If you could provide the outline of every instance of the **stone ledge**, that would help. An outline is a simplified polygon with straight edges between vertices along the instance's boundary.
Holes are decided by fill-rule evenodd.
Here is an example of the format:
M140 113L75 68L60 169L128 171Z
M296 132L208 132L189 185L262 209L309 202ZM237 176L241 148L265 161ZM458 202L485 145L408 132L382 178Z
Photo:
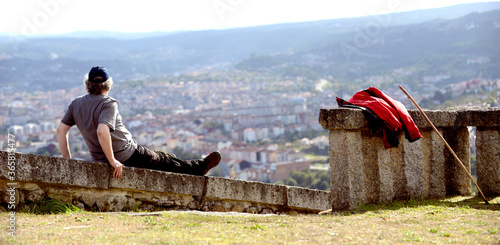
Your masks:
M124 167L123 172L123 176L119 179L108 177L110 179L109 188L123 189L147 191L162 192L183 194L201 196L203 192L203 188L205 181L205 177L183 174L178 174L139 168L128 167Z
M425 113L436 127L457 127L466 126L489 127L500 127L500 108L459 108L452 108L445 110L424 110ZM331 130L353 130L369 126L368 123L360 109L344 108L338 108L334 109L320 109L319 122L324 129ZM419 128L429 128L431 127L418 110L407 110Z
M220 199L255 202L258 203L267 203L275 205L287 205L286 196L287 190L286 186L277 185L259 182L245 181L235 180L223 178L209 177L208 176L206 197L216 197Z
M138 209L154 210L158 208L191 209L206 211L230 211L260 213L280 213L295 212L306 213L322 211L331 208L330 192L256 182L213 177L186 175L139 168L125 167L122 178L118 179L112 178L112 168L108 164L96 162L89 162L29 154L16 153L16 175L14 181L8 180L8 168L2 168L0 174L0 187L1 193L0 206L7 206L8 200L6 192L7 184L11 182L17 182L16 203L27 201L38 201L45 196L70 202L81 208L105 211L117 211ZM5 163L8 159L8 153L0 150L0 160Z
M314 190L298 187L288 187L287 196L287 205L292 208L303 209L324 210L331 209L331 197L329 192L325 193L321 191Z
M94 162L88 162L36 155L32 154L22 154L16 153L15 157L17 161L15 171L15 181L31 182L68 185L81 187L98 188L108 188L109 184L109 177L112 173L111 167L104 163ZM8 170L5 166L0 169L0 178L8 179ZM8 153L4 151L0 151L0 158L2 163L7 163L8 157Z

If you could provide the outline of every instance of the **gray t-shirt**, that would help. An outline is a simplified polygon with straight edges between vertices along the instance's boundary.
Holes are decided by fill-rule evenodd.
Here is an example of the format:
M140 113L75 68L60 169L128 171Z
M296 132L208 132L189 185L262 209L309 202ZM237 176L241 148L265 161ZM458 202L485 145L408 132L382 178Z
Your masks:
M110 130L113 151L116 159L121 162L127 160L133 153L137 147L137 143L133 140L130 132L123 125L121 116L118 110L118 102L111 96L88 94L75 98L69 106L61 122L69 126L76 125L81 133L87 145L93 161L108 162L108 161L101 147L98 139L97 130L99 124L105 124L109 126Z

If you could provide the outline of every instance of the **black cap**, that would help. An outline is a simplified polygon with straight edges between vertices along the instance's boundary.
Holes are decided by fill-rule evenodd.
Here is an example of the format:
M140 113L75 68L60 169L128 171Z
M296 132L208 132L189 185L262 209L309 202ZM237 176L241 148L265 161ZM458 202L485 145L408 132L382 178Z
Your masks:
M106 81L109 79L109 75L106 68L101 66L94 66L96 67L92 67L88 75L88 77L89 81L94 82L101 83Z

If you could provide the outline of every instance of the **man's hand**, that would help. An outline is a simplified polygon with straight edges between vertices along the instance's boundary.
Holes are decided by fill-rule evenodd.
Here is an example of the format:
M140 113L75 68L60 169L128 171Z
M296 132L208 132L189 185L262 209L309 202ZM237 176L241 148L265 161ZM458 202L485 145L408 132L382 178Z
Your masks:
M123 168L123 164L116 160L112 163L110 163L113 168L114 168L113 175L114 178L119 179L122 175Z

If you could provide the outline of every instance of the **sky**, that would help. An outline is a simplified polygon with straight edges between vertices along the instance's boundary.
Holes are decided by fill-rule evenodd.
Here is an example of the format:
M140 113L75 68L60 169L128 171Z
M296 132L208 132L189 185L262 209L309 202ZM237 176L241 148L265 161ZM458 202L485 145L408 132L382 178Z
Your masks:
M127 0L27 0L18 1L10 0L0 2L0 33L8 33L25 36L45 34L59 34L80 31L152 32L159 31L171 31L221 29L283 23L309 21L361 16L385 13L390 13L450 6L463 3L488 2L488 0L345 0L203 0L137 0L133 1Z

